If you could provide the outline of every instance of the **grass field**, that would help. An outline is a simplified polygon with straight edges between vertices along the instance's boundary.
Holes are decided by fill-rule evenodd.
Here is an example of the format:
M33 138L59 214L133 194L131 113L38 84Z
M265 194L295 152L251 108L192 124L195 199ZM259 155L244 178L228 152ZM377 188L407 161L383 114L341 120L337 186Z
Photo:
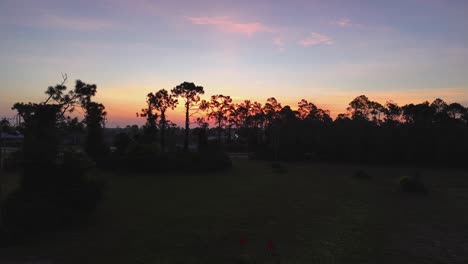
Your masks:
M25 261L43 261L41 263L255 263L335 263L468 263L468 172L455 170L419 170L429 191L428 195L409 195L399 191L398 178L415 170L407 168L370 167L330 164L309 164L299 163L287 164L287 171L283 173L272 173L271 163L235 160L232 171L218 174L198 175L122 175L100 174L108 181L108 190L92 225L52 235L45 235L24 245L0 249L0 263L21 263ZM370 179L353 179L352 174L360 167L371 175ZM272 256L267 249L269 239L275 244L277 256ZM241 237L246 237L246 245L240 246Z

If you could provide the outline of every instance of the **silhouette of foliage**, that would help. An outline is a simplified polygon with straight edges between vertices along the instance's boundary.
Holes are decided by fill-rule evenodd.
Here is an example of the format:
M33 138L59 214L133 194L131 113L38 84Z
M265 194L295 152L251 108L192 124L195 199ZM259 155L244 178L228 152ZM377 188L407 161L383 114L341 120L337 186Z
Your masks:
M47 176L49 180L46 185L44 182L39 189L33 186L28 186L28 188L21 188L9 195L5 202L4 217L6 227L13 232L17 233L45 231L56 229L74 224L78 224L83 220L96 208L97 204L102 199L103 182L92 179L86 176L85 171L90 165L90 161L83 156L77 153L64 153L62 161L55 167L50 169ZM42 178L39 174L35 177Z
M85 106L85 117L84 122L86 125L87 133L86 144L85 148L87 152L91 157L95 158L104 155L107 151L107 147L103 141L103 127L105 126L105 122L107 113L103 104L92 102L88 102Z
M369 174L366 171L362 170L358 170L354 172L353 175L354 178L363 179L369 179L371 178Z
M207 116L209 120L214 120L216 124L217 128L217 136L218 144L221 144L221 140L222 128L225 127L229 119L230 112L232 108L232 100L230 96L218 95L212 95L210 101L202 100L200 105L200 109L207 112Z
M173 96L182 98L184 100L185 116L185 123L184 146L184 150L188 150L189 140L189 125L190 121L189 119L191 115L190 111L197 107L197 106L200 101L200 95L204 95L204 88L201 86L196 86L194 83L184 82L171 90Z
M416 175L408 176L404 176L400 178L399 182L401 189L403 192L412 193L426 193L427 191L425 186L421 179L419 174L414 174Z
M165 135L168 125L169 120L167 120L166 113L167 109L173 109L178 105L178 100L176 99L164 89L162 89L155 93L156 94L150 93L147 96L148 108L160 112L152 115L148 114L147 116L152 118L156 117L160 117L159 126L161 132L160 135L160 141L161 147L164 151L166 145L165 139ZM156 124L155 120L150 121Z
M22 120L24 135L23 153L24 167L20 188L7 201L6 205L7 219L10 219L9 225L20 228L32 229L51 228L74 220L76 213L85 213L84 207L91 209L98 203L101 190L95 183L88 180L84 173L83 159L74 154L59 152L61 130L79 128L77 119L70 118L67 114L73 112L77 106L86 110L85 122L88 126L88 147L98 147L100 139L99 131L105 115L103 104L92 103L91 99L96 93L96 85L89 85L77 79L74 89L67 92L65 84L68 76L64 75L62 83L52 87L48 87L46 91L47 98L41 103L15 103L13 109L17 111ZM62 154L63 160L59 162Z

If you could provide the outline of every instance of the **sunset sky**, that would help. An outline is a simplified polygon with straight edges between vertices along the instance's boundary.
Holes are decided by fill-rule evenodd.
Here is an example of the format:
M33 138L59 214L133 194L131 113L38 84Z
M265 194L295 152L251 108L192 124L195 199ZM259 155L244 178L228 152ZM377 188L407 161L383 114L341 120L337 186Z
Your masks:
M44 89L61 81L61 72L69 75L68 87L73 87L75 79L97 84L98 92L96 100L104 103L109 113L108 126L144 123L134 114L144 106L146 94L163 88L170 89L184 81L189 81L205 87L206 95L220 94L229 95L236 100L251 99L264 103L268 97L275 97L284 104L295 106L302 97L332 111L333 116L346 110L347 103L360 94L382 103L390 99L401 104L441 98L449 102L456 101L468 106L468 1L464 0L322 0L257 1L191 0L184 1L132 0L83 0L77 1L55 0L0 0L0 117L14 115L10 109L13 103L19 101L38 101L44 98ZM178 112L169 114L169 118L179 124L182 117Z

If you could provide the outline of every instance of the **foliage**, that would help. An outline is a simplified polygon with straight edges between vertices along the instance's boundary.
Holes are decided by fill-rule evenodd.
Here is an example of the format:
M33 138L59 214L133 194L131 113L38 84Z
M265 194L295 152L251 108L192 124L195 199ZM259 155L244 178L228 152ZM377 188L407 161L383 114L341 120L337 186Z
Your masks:
M61 141L61 132L68 131L80 130L81 126L76 118L72 118L68 115L78 107L86 111L85 121L88 133L87 150L93 155L97 154L102 145L101 129L105 118L104 105L92 102L91 98L96 94L96 85L89 85L77 79L74 89L67 92L65 84L68 76L64 75L62 83L55 86L50 86L46 91L47 98L39 103L15 103L13 108L23 120L22 125L24 133L23 156L23 164L24 168L19 189L7 198L5 208L5 221L8 227L17 230L25 230L36 231L52 229L77 221L84 217L95 208L102 195L102 183L87 178L85 172L90 163L86 157L79 153L59 152L59 145Z
M200 95L204 95L204 88L201 86L196 86L194 83L185 82L175 87L171 91L172 95L177 98L178 96L184 100L185 116L185 122L184 145L184 150L188 151L189 139L189 123L190 123L189 119L191 115L190 111L197 107L200 100Z
M18 150L11 153L4 158L4 164L3 170L11 172L18 171L22 168L23 162L23 154L22 150Z
M104 128L107 113L103 104L93 102L89 102L85 107L86 112L84 121L86 125L87 129L87 133L85 149L90 156L94 158L104 155L107 151L107 147L104 143L103 136L103 126Z
M169 121L166 116L166 112L169 108L173 110L178 104L178 100L171 95L173 94L169 94L167 90L162 89L155 93L156 94L150 93L147 96L147 103L148 107L146 109L142 109L140 116L147 118L147 122L145 126L145 131L151 135L149 135L150 139L154 139L155 137L157 127L159 126L161 132L160 135L160 144L163 150L166 146L166 136L165 134L168 127ZM157 122L158 116L159 118L159 122Z
M46 175L40 175L40 172L36 172L29 170L27 172L31 178L35 177L37 185L22 185L22 187L9 195L5 202L3 214L5 223L8 229L17 232L35 232L52 230L81 222L85 218L94 210L101 199L104 186L102 181L95 180L89 177L85 174L91 163L83 154L70 152L64 154L59 166L49 168Z
M420 178L419 174L414 174L416 175L408 176L404 176L400 178L399 182L401 189L403 192L412 193L426 193L426 188L424 184Z
M217 134L218 144L221 144L221 136L222 130L226 125L229 120L229 117L231 113L232 107L232 100L230 96L218 95L212 95L210 101L202 100L200 105L200 109L207 112L208 120L214 120L217 127Z
M278 173L285 173L287 172L287 168L282 163L278 162L273 162L271 166L272 166L273 172Z
M221 171L232 167L231 160L227 154L219 150L209 148L196 152L183 151L171 152L161 152L157 144L146 144L132 143L129 147L127 152L123 155L112 155L99 161L100 167L107 170L127 171L141 173L158 173L170 171L179 171L188 173L211 172Z
M353 175L354 178L363 179L369 179L371 178L370 173L369 175L366 171L362 170L358 170L354 172Z
M0 121L0 133L10 133L14 132L14 128L11 124L9 120L5 118L2 118Z
M132 141L131 137L125 132L120 132L114 137L113 144L116 148L116 153L119 155L123 155L127 150L127 149Z

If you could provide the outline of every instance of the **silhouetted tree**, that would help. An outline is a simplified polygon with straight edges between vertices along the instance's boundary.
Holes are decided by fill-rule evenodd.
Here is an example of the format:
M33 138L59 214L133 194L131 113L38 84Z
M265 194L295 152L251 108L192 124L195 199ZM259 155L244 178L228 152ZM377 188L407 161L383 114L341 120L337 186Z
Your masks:
M116 134L113 140L113 145L115 146L117 154L122 155L125 153L128 147L132 141L131 137L125 132L121 132L117 134Z
M221 133L223 128L228 121L232 103L232 99L228 96L220 95L212 95L210 101L202 100L200 105L200 109L207 112L207 118L210 120L214 120L216 124L217 128L217 136L218 144L221 144Z
M106 117L107 113L103 104L94 102L88 102L85 106L85 117L84 122L86 125L87 134L86 139L86 146L85 148L87 152L91 157L96 158L103 155L106 151L106 147L104 143L103 136L103 129L105 125Z
M160 140L161 148L164 150L166 146L165 137L165 133L168 126L168 121L166 115L167 109L173 109L178 105L178 100L176 99L164 89L162 89L155 93L156 94L150 93L147 96L148 105L149 103L148 109L153 109L159 112L158 116L160 117L159 126L161 131L160 136Z
M427 102L428 101L418 104L409 104L402 107L403 112L403 116L405 120L408 124L412 124L422 126L427 126L431 125L434 120L435 109Z
M45 93L49 96L42 102L38 103L15 103L12 109L17 111L24 124L24 137L25 135L23 150L25 163L27 164L23 178L23 182L27 185L28 180L32 181L31 186L34 186L40 178L32 176L42 171L46 172L49 168L54 166L57 155L59 141L58 134L59 123L67 119L66 113L70 113L74 111L77 106L83 108L91 101L91 97L96 94L96 85L89 85L77 79L74 89L66 92L65 82L67 81L67 75L63 75L63 82L54 86L48 87Z
M4 118L0 120L0 132L6 133L10 133L13 132L14 129L13 128L11 125L9 120L5 118Z
M370 113L370 108L369 106L370 102L368 98L364 95L360 95L354 99L349 103L349 107L346 109L350 112L352 119L359 120L368 120L368 117Z
M191 115L189 110L193 110L197 106L200 101L200 95L204 95L204 90L202 86L196 86L194 83L184 82L171 90L173 96L183 98L184 102L185 112L185 125L184 146L184 150L188 150L189 140L189 119Z
M209 123L202 117L200 117L196 119L196 121L198 126L196 129L196 134L198 138L198 148L199 150L203 150L207 147L208 143L208 137L207 132L209 125Z
M447 113L447 107L448 107L447 103L443 100L439 98L437 98L431 103L430 107L433 109L434 117L433 119L435 122L444 123L448 121L449 117Z
M332 122L332 118L331 118L328 110L324 110L317 107L317 106L310 102L304 99L300 99L302 100L298 103L297 117L303 120L314 121L316 121L328 123Z
M41 103L15 103L13 109L18 111L24 125L24 142L23 146L24 160L24 167L20 187L10 194L5 203L5 218L9 227L13 226L22 230L43 230L47 228L55 228L73 221L80 216L89 212L94 209L101 196L102 185L95 181L88 179L85 174L87 166L85 157L79 154L65 151L58 155L58 147L60 142L59 131L62 127L73 120L66 115L78 107L85 109L95 104L90 101L96 92L96 85L90 85L77 80L73 90L66 92L65 83L68 77L63 74L63 82L46 90L47 98Z
M402 113L402 109L395 103L391 101L387 101L385 107L384 111L385 113L385 122L389 123L390 124L396 124L400 122Z
M273 97L269 97L263 107L263 111L265 115L265 123L266 121L265 127L268 127L270 123L271 124L274 119L278 118L279 112L281 111L282 107L280 103Z
M449 118L455 121L460 121L464 118L463 117L467 111L461 104L457 103L452 103L446 107L446 112Z
M141 117L146 118L146 122L144 126L143 125L144 133L145 137L148 142L152 142L155 140L157 131L157 124L158 114L154 112L155 108L154 104L153 103L156 99L155 100L155 95L152 93L148 93L147 96L146 102L148 107L141 109L141 113L137 113L137 116Z
M382 118L385 114L385 109L380 103L373 101L369 101L368 106L372 120L375 124L380 124L380 123L382 120Z

